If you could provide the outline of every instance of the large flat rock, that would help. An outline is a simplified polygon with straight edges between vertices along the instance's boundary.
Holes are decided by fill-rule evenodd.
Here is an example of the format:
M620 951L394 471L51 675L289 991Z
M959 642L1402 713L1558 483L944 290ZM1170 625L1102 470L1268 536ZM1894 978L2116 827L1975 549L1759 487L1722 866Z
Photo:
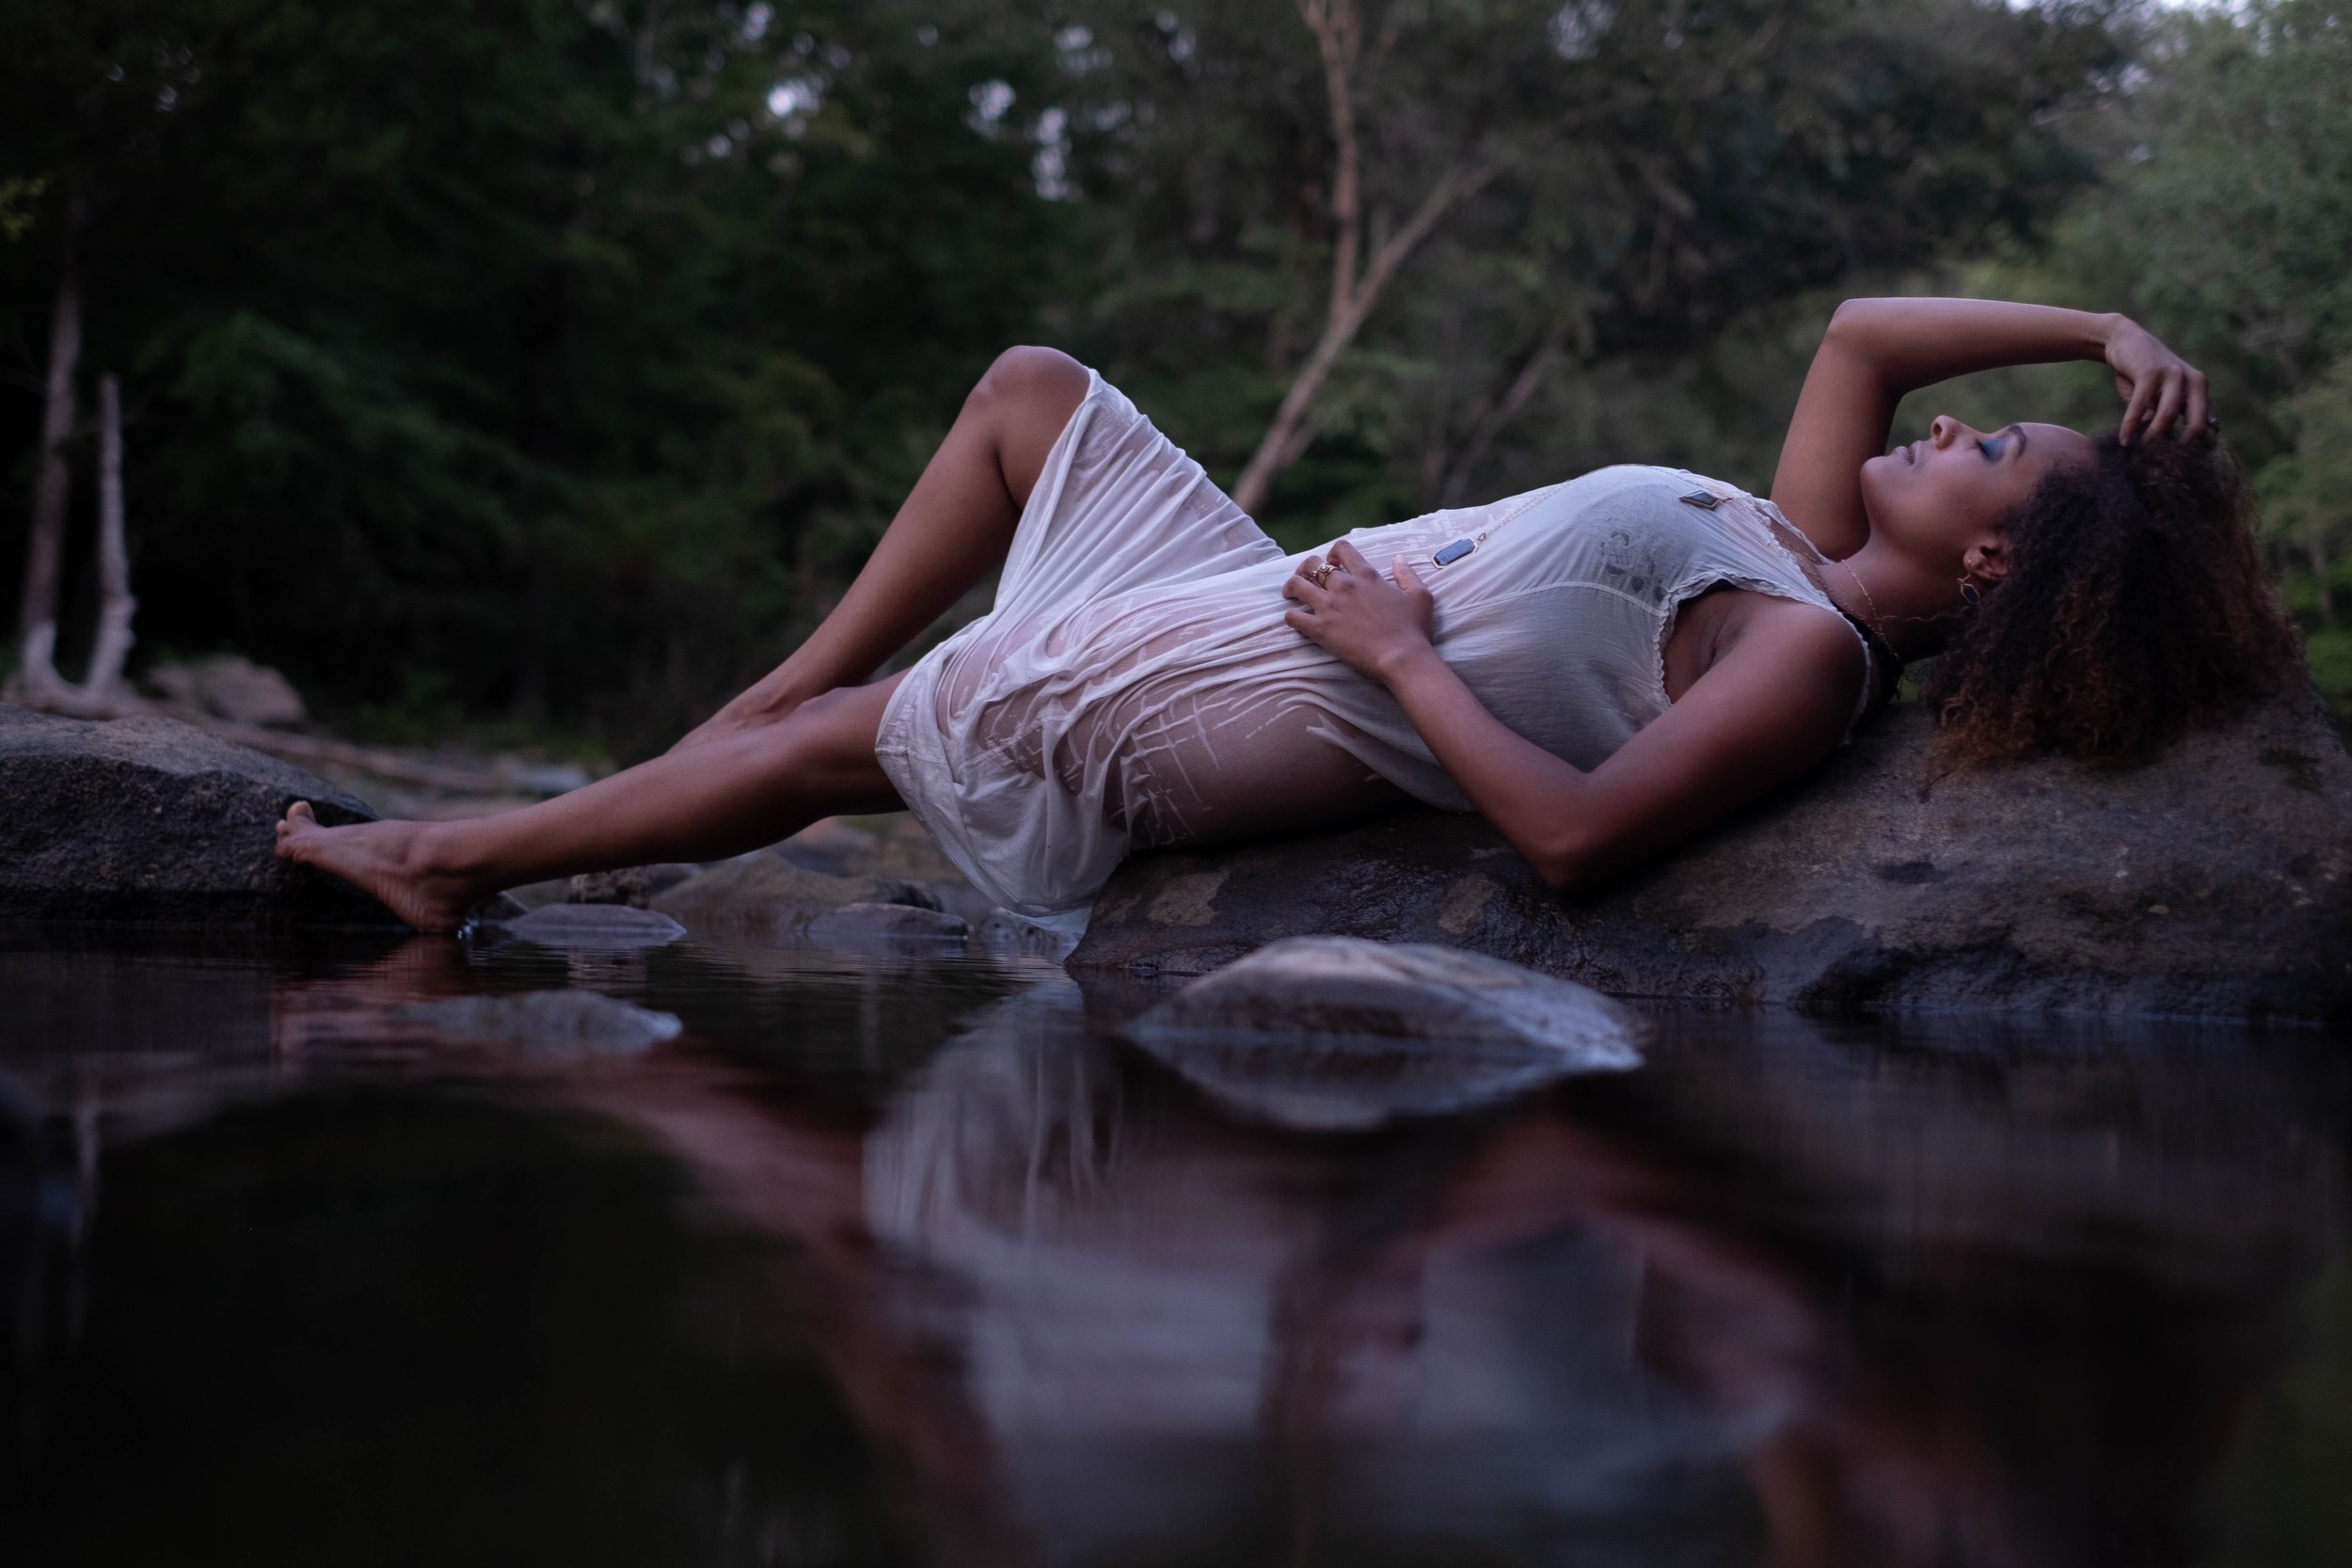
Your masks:
M1586 895L1556 895L1479 818L1417 811L1308 837L1136 857L1107 886L1071 967L1152 978L1204 973L1279 938L1318 932L1464 946L1616 994L1754 1004L1991 1007L2293 1019L2352 1018L2352 764L2314 694L2298 691L2222 730L2194 736L2153 765L2119 772L2049 761L1947 774L1929 764L1929 717L1915 705L1892 709L1822 768L1658 865Z
M143 717L99 722L56 718L0 704L0 919L174 922L387 924L394 919L380 904L332 878L279 861L274 854L274 825L293 800L310 800L324 823L373 820L365 803L294 767L173 720Z

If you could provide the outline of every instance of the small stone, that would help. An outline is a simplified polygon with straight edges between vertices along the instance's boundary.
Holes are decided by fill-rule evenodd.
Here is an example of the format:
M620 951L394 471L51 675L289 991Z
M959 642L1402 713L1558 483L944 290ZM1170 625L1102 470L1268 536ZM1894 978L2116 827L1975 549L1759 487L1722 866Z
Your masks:
M1635 1069L1654 1030L1638 1013L1582 987L1458 948L1321 936L1278 942L1187 986L1120 1033L1223 1103L1259 1118L1305 1130L1362 1131L1402 1117L1443 1115L1502 1100L1569 1074Z
M400 1006L389 1010L395 1019L422 1026L442 1037L472 1042L519 1044L535 1054L633 1054L676 1037L682 1031L681 1020L671 1014L644 1008L591 991L556 990L494 996L477 996Z
M1045 957L1057 960L1067 957L1076 943L1075 938L998 907L990 911L976 928L974 940L989 947Z
M307 708L290 681L278 671L235 655L218 655L182 664L166 664L155 667L147 677L149 687L169 701L202 709L234 721L261 726L293 728L308 722Z
M665 863L571 877L563 885L562 901L576 904L618 904L645 909L656 896L702 874L701 866L684 863Z

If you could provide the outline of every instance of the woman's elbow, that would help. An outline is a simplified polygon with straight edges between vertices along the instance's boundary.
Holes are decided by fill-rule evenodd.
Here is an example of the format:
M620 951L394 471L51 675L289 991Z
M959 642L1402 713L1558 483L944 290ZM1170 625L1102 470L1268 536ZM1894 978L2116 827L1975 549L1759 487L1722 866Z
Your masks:
M1565 894L1584 891L1601 879L1604 869L1596 846L1578 841L1547 843L1527 856L1541 881L1553 892Z
M1866 333L1875 318L1883 312L1889 303L1885 298L1874 296L1858 296L1845 299L1834 310L1824 333L1824 342L1847 343Z

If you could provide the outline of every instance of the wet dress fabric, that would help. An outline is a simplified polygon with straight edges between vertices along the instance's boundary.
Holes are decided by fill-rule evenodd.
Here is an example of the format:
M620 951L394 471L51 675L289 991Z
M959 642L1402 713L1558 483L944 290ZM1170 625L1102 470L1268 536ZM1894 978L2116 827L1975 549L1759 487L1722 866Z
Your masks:
M922 657L891 696L877 736L877 758L900 795L963 875L1009 911L1074 937L1111 870L1136 847L1206 842L1333 817L1386 785L1443 810L1472 809L1383 685L1354 671L1284 622L1281 587L1304 557L1286 554L1121 394L1090 372L1089 391L1057 440L1020 519L993 609ZM1610 467L1539 491L1346 534L1375 567L1412 562L1436 598L1436 650L1500 721L1579 768L1592 769L1667 707L1662 652L1679 605L1714 586L1739 587L1807 603L1844 618L1789 551L1804 545L1767 500L1678 469ZM1431 558L1458 539L1477 547L1442 568ZM1877 676L1876 661L1857 701L1858 717Z

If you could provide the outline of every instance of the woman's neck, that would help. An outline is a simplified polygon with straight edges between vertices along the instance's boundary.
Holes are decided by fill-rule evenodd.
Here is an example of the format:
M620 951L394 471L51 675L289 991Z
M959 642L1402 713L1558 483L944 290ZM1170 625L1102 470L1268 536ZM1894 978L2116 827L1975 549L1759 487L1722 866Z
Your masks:
M1940 574L1890 548L1874 537L1851 556L1829 562L1821 570L1825 589L1839 607L1872 628L1905 662L1930 657L1940 650L1950 636L1951 621L1962 606L1957 577Z

